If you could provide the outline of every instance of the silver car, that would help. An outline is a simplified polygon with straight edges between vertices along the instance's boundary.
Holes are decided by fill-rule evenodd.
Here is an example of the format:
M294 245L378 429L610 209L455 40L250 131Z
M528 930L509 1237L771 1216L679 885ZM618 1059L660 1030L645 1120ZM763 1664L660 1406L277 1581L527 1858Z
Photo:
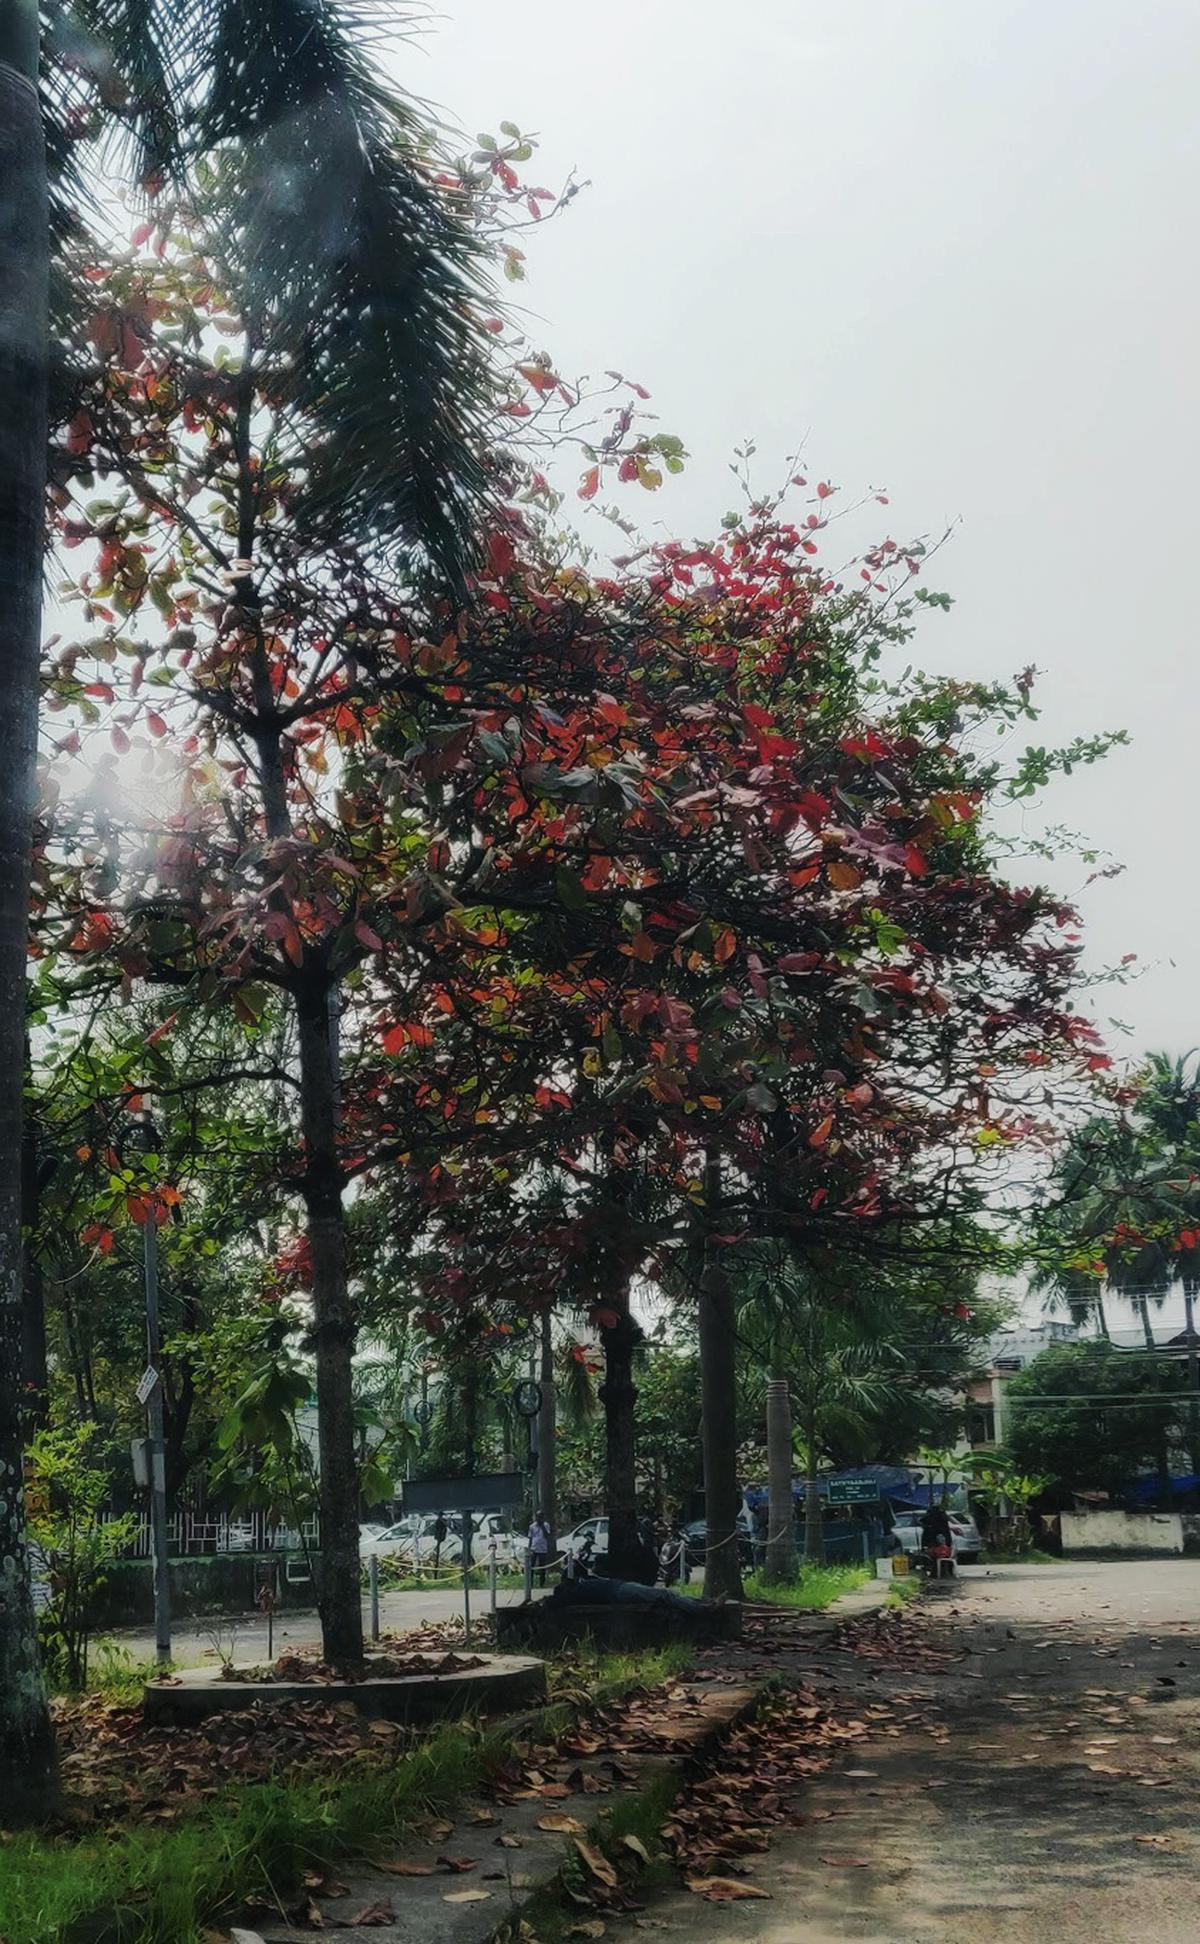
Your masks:
M973 1564L979 1560L982 1549L982 1539L971 1517L950 1510L947 1515L952 1535L952 1547L956 1563ZM922 1541L921 1528L922 1514L913 1512L905 1512L895 1515L894 1532L904 1552L913 1553L921 1551Z

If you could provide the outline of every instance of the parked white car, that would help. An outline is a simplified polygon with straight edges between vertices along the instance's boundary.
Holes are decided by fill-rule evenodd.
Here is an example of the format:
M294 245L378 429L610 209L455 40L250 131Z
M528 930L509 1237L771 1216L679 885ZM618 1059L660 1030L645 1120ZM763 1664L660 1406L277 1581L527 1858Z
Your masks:
M431 1568L437 1556L442 1567L462 1564L462 1516L456 1512L445 1514L446 1532L439 1551L435 1536L436 1514L411 1514L370 1538L364 1537L365 1528L360 1528L360 1557L399 1557L415 1567ZM520 1564L524 1555L524 1542L515 1535L503 1515L496 1511L472 1514L471 1559L474 1566L486 1566L491 1560L493 1543L498 1566L509 1567Z
M608 1545L608 1519L602 1515L584 1520L559 1540L559 1552L573 1559L583 1553L591 1541L591 1558L594 1571L597 1560L606 1560Z
M439 1554L434 1533L435 1515L410 1514L371 1539L360 1541L360 1556L365 1559L371 1557L399 1557L412 1564L432 1565L436 1554L443 1566L461 1562L461 1537L451 1518L447 1518L447 1532Z
M957 1563L972 1564L979 1560L982 1549L982 1537L970 1516L951 1511L947 1515L951 1530L954 1557ZM912 1553L921 1550L921 1513L908 1511L896 1514L894 1525L895 1534L904 1551Z

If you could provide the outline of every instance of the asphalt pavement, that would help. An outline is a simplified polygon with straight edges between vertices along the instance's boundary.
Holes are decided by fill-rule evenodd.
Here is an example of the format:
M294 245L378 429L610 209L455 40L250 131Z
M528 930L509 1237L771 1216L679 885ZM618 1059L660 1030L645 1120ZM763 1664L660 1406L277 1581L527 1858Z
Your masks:
M194 1667L226 1657L246 1662L265 1659L267 1652L267 1624L258 1612L182 1620L172 1628L172 1660L177 1667ZM395 1635L431 1623L463 1618L463 1591L460 1585L434 1591L396 1591L380 1593L381 1632ZM315 1609L276 1613L274 1631L274 1652L320 1644L320 1621ZM152 1660L156 1649L152 1626L118 1632L110 1636L137 1661ZM470 1598L473 1619L490 1614L489 1590L472 1588ZM520 1587L501 1587L497 1595L497 1606L520 1604L523 1595ZM364 1630L369 1628L369 1607L363 1599Z
M906 1703L889 1727L858 1743L841 1766L814 1780L797 1805L820 1815L778 1835L748 1869L769 1900L713 1904L684 1889L653 1903L646 1917L657 1928L701 1944L1040 1944L1197 1944L1200 1935L1200 1559L975 1567L923 1598L918 1625L931 1653L905 1667L820 1646L814 1677L855 1707L875 1698Z

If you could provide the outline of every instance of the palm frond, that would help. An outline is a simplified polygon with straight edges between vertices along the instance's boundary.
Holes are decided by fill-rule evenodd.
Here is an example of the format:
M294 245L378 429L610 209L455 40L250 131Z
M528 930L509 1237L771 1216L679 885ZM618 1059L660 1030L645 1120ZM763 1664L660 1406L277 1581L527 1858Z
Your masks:
M309 434L304 519L335 534L349 530L424 556L445 582L458 583L471 564L485 477L482 450L491 394L483 335L474 317L483 289L481 247L423 151L427 133L409 100L384 84L364 51L373 32L402 20L388 0L217 0L213 30L194 79L205 89L195 128L196 147L208 154L235 143L238 163L229 175L222 240L240 301L272 369L278 396Z

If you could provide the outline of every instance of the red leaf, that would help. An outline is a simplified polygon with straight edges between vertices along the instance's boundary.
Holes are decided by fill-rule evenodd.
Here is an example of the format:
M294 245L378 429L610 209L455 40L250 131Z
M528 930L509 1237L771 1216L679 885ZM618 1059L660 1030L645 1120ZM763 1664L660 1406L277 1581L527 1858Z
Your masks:
M371 950L383 950L383 941L379 934L362 918L356 918L354 925L355 935L359 942Z
M403 1025L394 1025L384 1034L382 1043L384 1052L389 1055L398 1054L406 1044L408 1040L408 1029Z
M593 466L584 474L583 481L578 490L578 497L589 500L595 497L599 487L600 479L600 471L598 466Z
M833 1115L827 1115L823 1120L813 1131L809 1137L809 1145L813 1148L823 1147L828 1140L833 1128Z
M85 686L84 691L85 695L110 703L114 701L115 697L113 689L106 683L97 681Z
M493 579L504 579L512 572L516 558L514 546L508 536L500 532L493 532L489 537L487 544L488 558L488 571Z

